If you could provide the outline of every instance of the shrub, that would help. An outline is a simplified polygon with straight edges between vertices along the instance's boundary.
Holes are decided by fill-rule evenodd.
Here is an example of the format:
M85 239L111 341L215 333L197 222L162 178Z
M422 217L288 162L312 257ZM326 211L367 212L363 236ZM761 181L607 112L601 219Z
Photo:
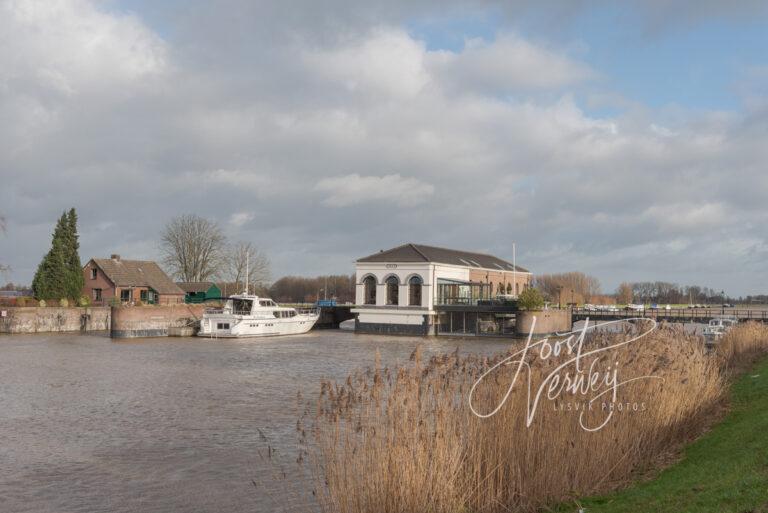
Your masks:
M108 306L117 307L121 305L121 301L116 297L111 297L108 303L110 305Z
M47 306L46 301L41 299L38 304L41 307L45 307Z
M61 298L63 299L60 299L59 304L61 307L68 307L69 305L69 300L65 298Z
M528 288L519 295L518 302L519 307L526 310L537 310L543 308L544 304L544 299L538 289L532 288Z
M91 301L89 297L87 296L81 296L78 301L78 305L81 307L86 307L91 305Z
M16 301L16 306L20 307L24 307L26 304L26 298L22 297L18 297Z

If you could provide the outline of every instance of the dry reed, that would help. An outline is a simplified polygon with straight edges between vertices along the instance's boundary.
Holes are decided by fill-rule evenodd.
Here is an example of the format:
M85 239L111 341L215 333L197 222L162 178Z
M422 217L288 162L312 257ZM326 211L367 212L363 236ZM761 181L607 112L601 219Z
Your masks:
M586 411L583 420L589 426L599 425L607 414L602 403L624 405L600 431L584 431L579 422L579 412L567 409L582 402L582 397L563 395L541 403L529 428L526 424L528 389L518 384L495 416L481 419L471 412L467 398L471 387L480 376L511 353L490 358L456 353L431 357L425 362L417 348L408 365L382 368L378 361L372 369L350 375L343 384L323 382L311 433L314 438L312 458L321 510L328 513L528 512L577 497L618 488L652 467L711 424L724 403L728 368L768 349L768 327L756 324L738 325L723 339L715 355L708 354L700 338L674 326L661 327L631 345L603 352L593 370L604 373L618 362L622 379L652 375L657 378L637 380L617 389L617 401L601 399L594 411ZM506 392L516 367L503 365L485 379L475 392L473 406L479 412L491 412ZM629 326L621 333L596 333L588 337L583 350L608 347L636 333L639 328ZM534 386L551 373L560 362L533 356L528 359Z

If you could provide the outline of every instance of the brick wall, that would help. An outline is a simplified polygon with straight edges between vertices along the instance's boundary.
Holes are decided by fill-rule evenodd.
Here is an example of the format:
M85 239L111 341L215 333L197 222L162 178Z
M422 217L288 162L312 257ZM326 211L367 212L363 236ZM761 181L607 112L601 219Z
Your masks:
M17 333L70 332L105 331L110 329L110 320L111 312L109 307L18 307L0 307L0 333Z

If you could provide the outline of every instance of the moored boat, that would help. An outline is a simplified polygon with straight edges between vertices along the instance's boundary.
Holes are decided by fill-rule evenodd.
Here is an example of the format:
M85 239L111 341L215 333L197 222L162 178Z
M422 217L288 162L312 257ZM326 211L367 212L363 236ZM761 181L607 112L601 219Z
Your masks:
M312 328L319 318L319 314L315 309L301 310L290 307L282 307L270 299L246 294L228 297L222 308L210 308L205 311L201 320L198 336L213 337L251 337L289 335L306 333Z
M726 317L722 317L720 318L711 319L706 327L704 328L703 333L705 340L708 344L712 344L716 342L731 328L737 323L737 319Z

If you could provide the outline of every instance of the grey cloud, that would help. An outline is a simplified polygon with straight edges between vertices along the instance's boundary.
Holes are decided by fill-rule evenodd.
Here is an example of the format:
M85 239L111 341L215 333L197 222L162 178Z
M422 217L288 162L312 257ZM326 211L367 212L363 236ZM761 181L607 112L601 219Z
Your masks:
M91 71L61 69L72 90L38 73L58 51L82 52L82 35L65 23L45 47L50 55L25 43L33 36L4 16L0 31L17 35L16 45L0 49L0 69L15 69L13 76L0 76L0 175L0 205L9 223L7 236L0 239L0 261L10 260L15 280L28 282L48 242L52 222L62 209L75 205L80 210L84 257L118 251L135 257L156 257L156 237L168 217L190 211L218 220L234 238L249 238L264 247L274 263L276 273L350 272L355 257L408 240L477 249L510 256L512 240L518 243L520 262L539 272L578 268L601 276L608 285L623 279L686 278L736 292L755 291L750 274L737 271L727 281L718 274L723 267L753 266L765 252L766 180L757 162L766 160L763 136L768 114L758 109L723 117L693 112L672 116L648 110L608 119L593 119L580 110L568 91L594 72L561 51L518 39L531 55L498 75L471 51L454 55L450 70L433 66L435 54L397 25L410 16L433 11L436 3L391 3L377 7L341 2L322 14L316 5L253 3L191 9L172 21L156 10L157 24L168 23L166 30L153 31L137 16L109 15L76 1L71 15L103 20L107 44L96 48ZM562 66L553 79L521 85L536 90L546 87L551 95L499 98L499 91L522 87L515 77L554 62ZM140 73L124 73L119 57L127 55L154 66ZM30 52L38 66L7 67L8 62ZM695 219L706 219L708 230L691 230Z

